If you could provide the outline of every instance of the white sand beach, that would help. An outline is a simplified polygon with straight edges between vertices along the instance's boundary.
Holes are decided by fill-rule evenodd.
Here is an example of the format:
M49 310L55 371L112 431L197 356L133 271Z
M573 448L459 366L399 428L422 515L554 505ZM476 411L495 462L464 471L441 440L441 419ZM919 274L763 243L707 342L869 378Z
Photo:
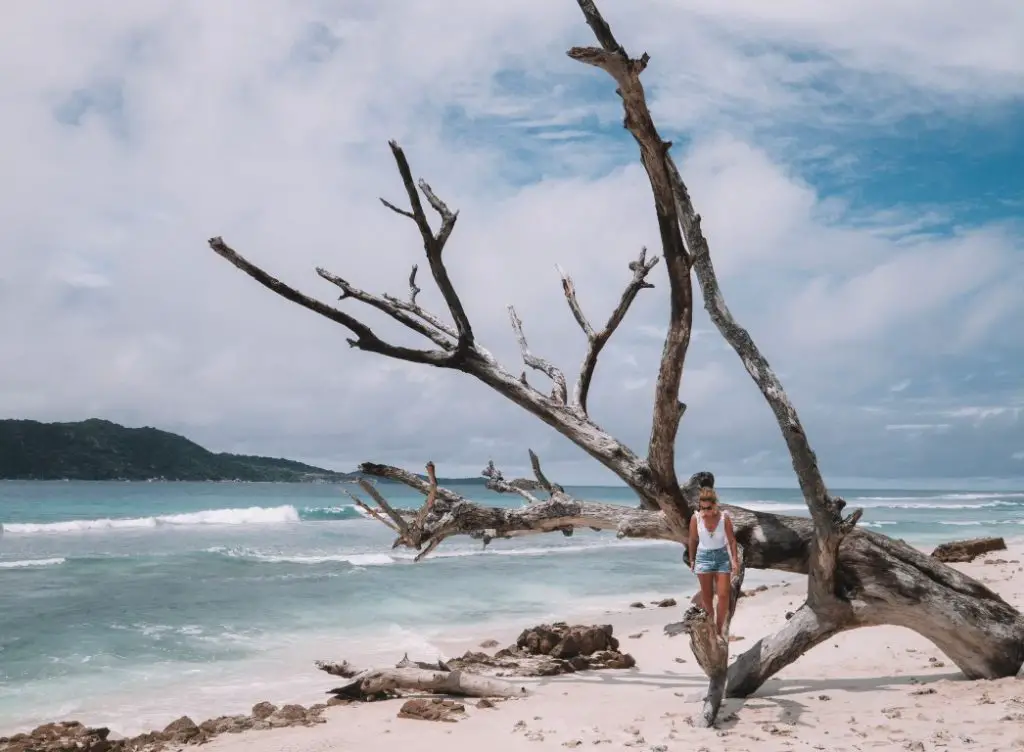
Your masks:
M693 659L685 636L665 637L663 624L677 619L681 609L632 609L625 603L602 617L637 661L636 669L599 671L524 681L533 692L528 698L497 703L493 709L479 709L467 699L465 718L454 724L396 718L401 700L327 708L324 725L221 735L205 746L212 752L327 752L333 750L375 750L444 749L452 752L559 749L609 744L612 749L673 750L841 750L1024 749L1024 682L1021 677L994 681L969 681L921 636L899 628L858 629L823 643L765 685L753 698L725 701L718 729L694 729L689 719L698 710L706 680ZM741 600L732 628L736 654L760 636L775 630L802 601L804 581L798 578ZM958 567L984 582L1016 607L1024 609L1024 541L1009 542L1009 550L993 553ZM508 645L516 634L481 634L473 644L449 644L443 649L454 656L488 638ZM336 678L324 675L324 690L339 684ZM689 593L667 593L683 603ZM411 656L426 661L438 656Z

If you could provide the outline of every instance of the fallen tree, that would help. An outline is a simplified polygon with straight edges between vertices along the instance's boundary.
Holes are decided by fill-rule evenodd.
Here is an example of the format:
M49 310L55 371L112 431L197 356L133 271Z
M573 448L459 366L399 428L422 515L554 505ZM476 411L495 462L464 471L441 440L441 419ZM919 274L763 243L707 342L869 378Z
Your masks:
M675 540L685 546L697 488L715 483L710 473L697 473L681 486L675 469L675 442L685 407L678 398L690 336L694 303L691 277L696 276L710 319L738 356L775 415L810 515L807 519L728 506L743 553L743 566L732 588L730 619L745 568L772 569L808 575L807 599L780 631L760 640L728 666L728 643L713 632L701 610L690 611L685 622L695 654L710 681L702 722L713 723L722 695L747 696L767 679L824 640L851 628L885 624L907 627L928 638L971 679L1013 676L1024 663L1024 617L984 585L903 543L856 527L861 511L844 516L845 501L829 493L799 417L769 363L726 306L697 213L670 152L672 144L661 139L650 112L640 78L650 57L630 58L591 0L576 0L600 46L571 48L567 55L610 74L623 103L625 127L635 139L651 188L669 286L670 315L654 395L652 429L645 455L633 451L592 421L587 400L598 357L640 291L654 286L647 279L659 259L642 252L629 266L631 275L620 301L601 329L597 331L580 307L572 280L562 272L563 294L589 345L572 391L561 369L530 350L522 321L511 306L508 313L526 366L551 380L548 392L532 386L525 373L514 375L479 343L442 258L459 216L424 181L415 182L405 153L395 141L389 142L409 203L408 210L381 199L386 207L413 221L420 235L430 273L442 296L452 324L417 303L416 265L410 277L408 299L369 293L321 267L316 272L341 290L341 297L371 306L433 343L429 350L390 344L358 318L282 283L215 236L208 244L217 253L273 292L347 328L351 347L395 359L467 373L542 420L617 475L639 497L639 509L577 500L547 478L531 451L535 479L507 480L491 465L486 472L491 488L521 495L529 504L515 509L482 506L437 486L431 465L426 479L394 467L369 463L361 465L365 474L400 481L427 494L427 502L415 513L394 509L368 481L361 484L380 509L363 506L396 533L395 545L412 547L425 557L449 536L468 535L488 541L496 538L588 528L614 531L618 536ZM435 233L427 216L423 199L442 221Z

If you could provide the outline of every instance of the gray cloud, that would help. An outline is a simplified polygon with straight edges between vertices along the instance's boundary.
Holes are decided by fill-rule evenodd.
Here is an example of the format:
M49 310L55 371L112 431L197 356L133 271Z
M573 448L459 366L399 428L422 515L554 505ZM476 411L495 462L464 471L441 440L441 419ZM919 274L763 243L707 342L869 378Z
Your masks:
M533 0L508 6L458 1L442 15L425 2L250 4L243 15L209 3L106 3L96 0L71 7L23 6L0 33L0 96L10 105L0 126L7 180L0 203L0 327L9 366L0 375L0 414L45 419L106 418L179 430L217 449L289 455L347 469L364 458L417 466L430 456L448 473L476 472L490 457L515 470L531 445L566 482L607 478L570 443L460 374L394 363L348 348L342 329L271 295L209 252L204 239L216 233L279 277L331 301L337 292L312 273L321 264L368 291L404 293L408 268L422 256L414 226L380 207L377 195L400 203L402 190L385 141L401 140L414 166L462 215L445 258L482 341L512 369L520 359L504 306L515 303L533 348L574 374L585 344L561 296L555 263L574 276L587 315L600 322L614 306L639 246L658 247L649 189L625 134L610 83L564 58L567 45L591 41L573 3ZM1024 30L1017 4L987 2L988 12L905 1L881 11L860 3L754 3L607 3L605 10L629 48L652 52L651 95L666 129L690 136L676 150L707 230L730 305L759 341L800 408L826 470L844 477L1022 475L1020 356L1021 227L996 223L933 233L934 218L911 206L866 215L814 187L748 125L766 117L776 131L818 116L850 127L913 112L1008 101L1024 76L1016 45ZM682 394L689 405L679 445L682 472L705 466L727 476L786 475L788 462L772 418L737 360L700 312ZM638 449L645 444L666 308L660 265L600 363L591 403L597 420ZM820 84L842 80L848 109L839 116ZM415 339L361 310L380 333L409 344ZM420 300L442 312L437 292L426 288ZM471 125L452 129L456 110Z

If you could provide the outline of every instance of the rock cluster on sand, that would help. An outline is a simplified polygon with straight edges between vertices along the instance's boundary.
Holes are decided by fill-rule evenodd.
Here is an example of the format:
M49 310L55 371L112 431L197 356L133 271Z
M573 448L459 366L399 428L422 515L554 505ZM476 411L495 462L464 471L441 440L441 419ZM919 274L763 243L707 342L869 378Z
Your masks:
M971 562L977 557L988 552L1008 550L1005 541L1002 537L991 537L954 541L942 544L935 548L931 556L945 563L966 563Z
M11 737L0 737L0 752L64 752L71 750L78 752L154 752L187 744L203 744L219 734L293 726L308 726L325 722L321 714L327 705L319 704L306 708L301 705L291 704L278 707L268 702L261 702L254 706L250 715L222 716L196 724L190 717L184 716L172 722L161 731L153 731L124 739L110 739L110 729L104 727L92 728L75 721L68 721L45 724L28 733L17 734Z
M635 661L631 655L619 651L619 642L613 635L612 625L590 626L578 625L570 626L562 621L548 625L540 625L523 630L514 645L498 651L493 657L479 652L468 652L461 657L447 662L447 666L452 669L492 674L496 676L548 676L586 670L605 669L625 669L635 667Z

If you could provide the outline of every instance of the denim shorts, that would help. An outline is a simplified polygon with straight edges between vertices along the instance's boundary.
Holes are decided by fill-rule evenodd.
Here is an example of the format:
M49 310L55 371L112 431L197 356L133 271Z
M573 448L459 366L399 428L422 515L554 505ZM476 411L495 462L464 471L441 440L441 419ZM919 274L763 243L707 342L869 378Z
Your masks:
M716 573L731 573L731 559L727 548L723 547L716 549L698 549L696 553L694 572L697 574Z

